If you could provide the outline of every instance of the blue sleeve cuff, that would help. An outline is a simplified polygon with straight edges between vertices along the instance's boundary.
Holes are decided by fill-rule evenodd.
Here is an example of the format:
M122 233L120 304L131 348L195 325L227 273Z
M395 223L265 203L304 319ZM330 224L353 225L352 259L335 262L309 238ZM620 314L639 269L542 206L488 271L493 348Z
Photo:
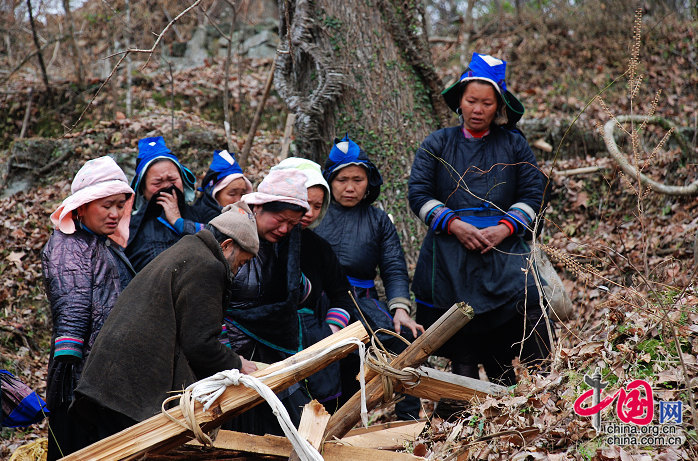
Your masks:
M184 221L184 219L180 217L175 222L173 226L178 233L181 234L183 233Z
M448 225L452 219L456 216L454 211L442 205L440 205L430 212L431 221L428 226L433 230L437 232L448 232Z

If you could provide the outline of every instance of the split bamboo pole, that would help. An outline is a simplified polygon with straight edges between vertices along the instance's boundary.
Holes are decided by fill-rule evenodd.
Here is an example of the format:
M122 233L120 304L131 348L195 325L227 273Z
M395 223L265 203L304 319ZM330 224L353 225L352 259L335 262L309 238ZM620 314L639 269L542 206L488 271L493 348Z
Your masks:
M88 460L110 460L137 459L148 453L161 453L166 452L185 443L193 438L192 432L182 427L161 413L146 420L63 458L64 461ZM196 403L196 418L205 433L236 415L242 413L263 402L262 397L253 390L243 386L232 386L227 388L217 401L208 411L204 412L200 403ZM283 361L275 363L264 369L256 371L252 375L260 378L314 356L320 351L345 339L356 338L363 342L368 341L368 334L359 321L347 327ZM276 376L264 381L274 392L279 392L322 369L331 363L344 357L357 348L356 344L349 344L326 355L317 361L309 363L290 373ZM181 408L178 406L170 410L170 414L184 423Z
M467 304L462 302L455 304L430 327L400 354L391 361L390 366L399 369L406 367L415 367L423 362L474 317L474 310ZM360 419L360 393L356 392L331 418L325 434L325 440L329 441L336 437L341 439ZM378 405L383 394L382 376L376 376L376 372L366 372L366 398L368 411Z
M435 401L442 399L462 401L468 401L474 398L484 398L488 396L500 397L509 393L507 387L468 377L458 375L426 367L421 367L416 370L419 377L419 383L415 386L410 388L406 387L400 383L396 386L396 391L417 397Z

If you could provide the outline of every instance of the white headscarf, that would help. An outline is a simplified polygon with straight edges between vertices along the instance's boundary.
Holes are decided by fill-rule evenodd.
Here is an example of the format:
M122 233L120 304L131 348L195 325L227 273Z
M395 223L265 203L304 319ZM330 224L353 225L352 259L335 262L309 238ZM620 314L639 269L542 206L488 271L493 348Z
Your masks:
M272 171L277 170L286 170L293 169L302 172L308 178L304 185L308 188L315 186L321 186L324 191L324 197L322 207L320 213L313 223L307 227L311 229L317 227L324 217L330 204L331 192L328 184L322 175L322 171L320 165L310 160L297 157L290 157L280 162L279 164L271 168Z

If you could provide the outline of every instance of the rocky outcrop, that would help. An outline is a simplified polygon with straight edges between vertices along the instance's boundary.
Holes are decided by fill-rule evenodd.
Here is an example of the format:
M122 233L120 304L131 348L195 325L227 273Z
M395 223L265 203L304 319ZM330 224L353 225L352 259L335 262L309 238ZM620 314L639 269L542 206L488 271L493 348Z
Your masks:
M253 25L245 24L235 24L236 29L232 33L232 43L229 39L232 25L228 23L215 26L210 25L200 26L196 29L188 42L176 42L169 47L163 55L163 59L173 64L174 68L178 70L197 67L205 64L206 59L215 58L226 58L229 45L233 47L232 53L251 58L271 58L275 57L279 41L278 34L278 23L271 18Z

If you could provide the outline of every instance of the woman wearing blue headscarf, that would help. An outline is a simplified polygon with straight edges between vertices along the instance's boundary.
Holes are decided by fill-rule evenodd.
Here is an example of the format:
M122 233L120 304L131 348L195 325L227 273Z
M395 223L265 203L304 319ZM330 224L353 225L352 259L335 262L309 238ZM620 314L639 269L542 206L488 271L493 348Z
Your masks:
M205 225L196 221L196 214L188 203L194 199L195 175L180 163L178 159L165 144L163 137L152 137L139 140L138 147L139 151L136 163L136 173L131 185L136 194L133 213L130 224L130 234L126 254L134 267L138 272L160 253L174 244L184 235L197 233Z
M548 354L549 341L533 275L529 270L530 249L526 242L543 199L543 185L535 158L524 137L511 129L523 113L523 107L506 89L504 77L506 62L488 55L474 54L468 69L457 83L443 92L447 105L461 117L461 125L439 130L429 135L417 151L411 172L408 197L411 209L429 228L421 249L412 286L418 305L417 320L431 326L454 302L465 301L473 307L476 316L443 347L439 354L452 359L452 372L474 378L479 378L478 364L483 364L489 379L508 385L514 385L516 380L511 361L517 355L523 363L541 362ZM523 352L519 354L523 338Z
M202 181L202 186L198 189L202 194L193 206L198 218L199 222L206 223L220 214L223 207L238 202L244 194L253 193L253 188L249 180L245 177L241 168L233 155L226 150L215 150L213 159L209 169Z
M325 164L324 176L331 188L332 200L327 214L314 232L330 243L346 274L354 295L371 327L393 330L411 339L425 330L410 317L409 281L404 255L397 232L387 213L372 205L379 195L382 178L378 170L358 144L347 137L336 141ZM401 419L418 417L419 400L411 398L398 403L396 411ZM343 398L352 397L347 388L355 382L355 374L351 368L344 367L342 374L349 377L343 380ZM405 347L403 342L393 337L382 337L385 345L398 353ZM385 289L387 304L379 298L374 284L378 269ZM362 320L361 314L352 308L351 321Z

